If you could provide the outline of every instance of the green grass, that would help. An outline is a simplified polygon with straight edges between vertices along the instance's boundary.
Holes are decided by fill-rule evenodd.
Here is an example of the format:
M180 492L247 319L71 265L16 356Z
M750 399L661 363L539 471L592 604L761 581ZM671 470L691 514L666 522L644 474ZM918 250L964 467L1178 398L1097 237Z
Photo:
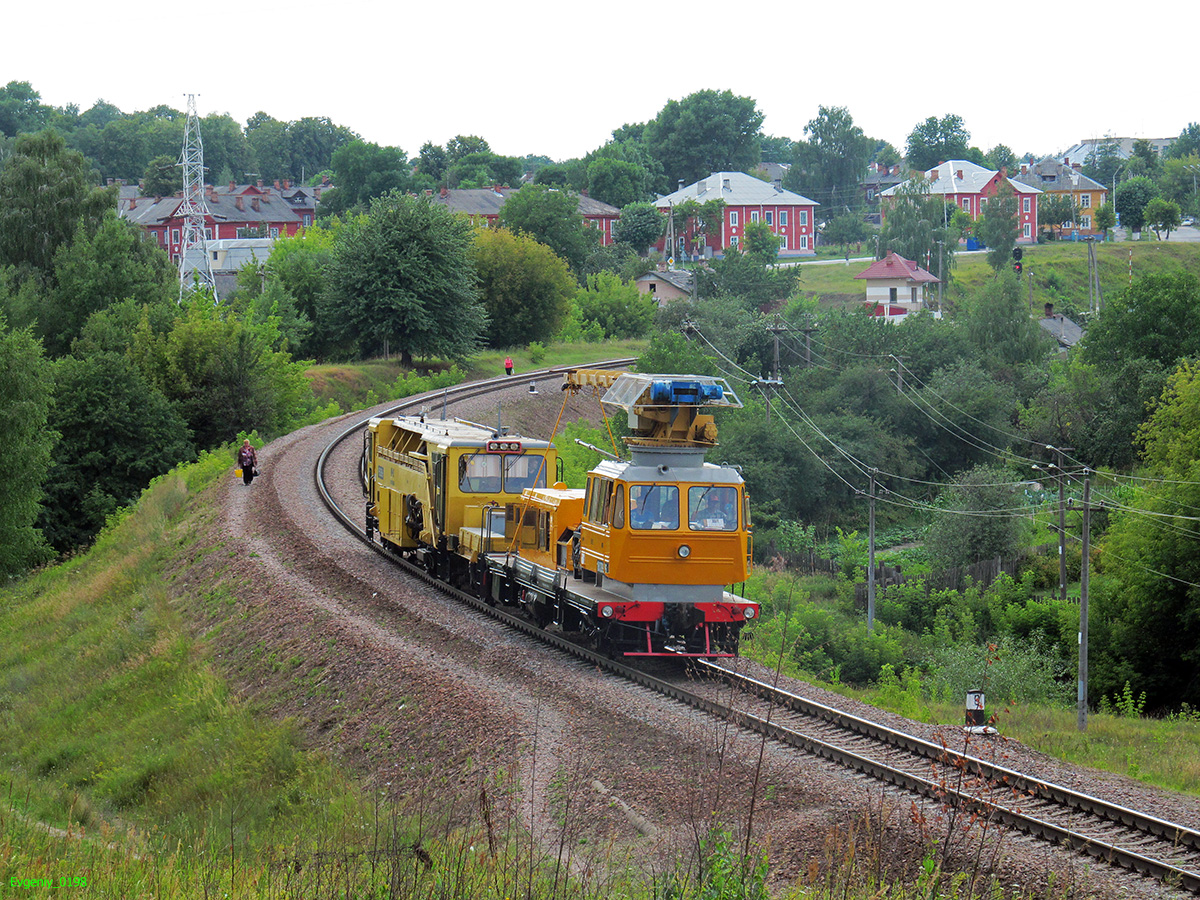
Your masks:
M400 366L399 358L312 366L305 372L320 403L336 402L342 410L362 409L380 402L467 381L496 377L505 373L504 360L508 355L513 358L517 375L536 369L569 365L584 365L607 359L637 356L647 347L648 340L615 340L597 343L550 344L541 351L519 348L480 351L462 371L441 361L423 361L411 372Z
M470 380L494 377L505 374L504 361L507 356L512 356L516 376L531 370L551 367L585 365L604 360L639 356L649 344L648 339L634 339L618 340L614 339L597 343L552 343L545 346L544 353L531 354L530 348L512 348L483 351L473 358L466 371Z
M1064 311L1064 303L1081 310L1087 307L1088 244L1082 242L1056 241L1024 248L1024 278L1033 277L1033 311L1040 315L1046 302L1055 302L1057 311ZM1184 270L1200 275L1200 245L1175 241L1142 241L1098 243L1096 251L1104 297L1113 296L1128 285L1131 253L1134 277L1140 272L1168 272ZM826 305L861 301L865 295L863 282L853 277L866 268L869 263L853 262L848 265L802 265L798 290L809 295L816 294ZM952 301L978 289L993 274L984 253L959 253L945 297Z

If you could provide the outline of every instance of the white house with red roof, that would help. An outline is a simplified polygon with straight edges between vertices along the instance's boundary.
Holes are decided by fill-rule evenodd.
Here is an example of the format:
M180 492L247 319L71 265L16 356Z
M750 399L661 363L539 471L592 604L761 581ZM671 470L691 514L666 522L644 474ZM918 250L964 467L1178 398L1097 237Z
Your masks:
M1006 182L1017 195L1018 242L1029 243L1036 241L1038 230L1037 198L1043 192L1037 188L1009 178L1005 169L991 170L965 160L950 160L922 174L932 195L942 195L947 202L952 202L969 214L973 220L978 219L989 200L995 196L1001 184ZM886 221L889 198L895 198L911 180L881 192L883 217Z
M893 252L889 252L886 257L873 263L853 278L866 281L866 301L869 315L884 317L891 321L900 321L909 313L925 307L927 285L939 283L939 279L915 263Z
M785 190L777 183L766 182L741 172L714 172L707 177L656 200L655 205L664 214L671 215L673 208L689 200L702 204L718 199L724 201L723 217L718 227L710 227L704 237L702 256L721 256L726 249L739 246L743 238L746 225L753 222L763 222L778 236L780 257L815 255L815 208L820 204L801 195ZM693 223L675 222L678 245L674 250L681 255L694 245ZM655 246L661 251L665 248L665 238Z

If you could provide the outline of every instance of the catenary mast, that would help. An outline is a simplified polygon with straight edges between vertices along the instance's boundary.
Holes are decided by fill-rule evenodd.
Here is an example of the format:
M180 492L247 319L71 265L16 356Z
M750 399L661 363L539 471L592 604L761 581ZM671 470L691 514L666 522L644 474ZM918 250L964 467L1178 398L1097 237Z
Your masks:
M212 288L214 300L218 299L208 251L205 227L208 211L204 197L204 175L203 150L194 94L188 94L184 143L179 163L183 170L183 202L178 211L184 220L179 260L180 303L186 286L194 281Z

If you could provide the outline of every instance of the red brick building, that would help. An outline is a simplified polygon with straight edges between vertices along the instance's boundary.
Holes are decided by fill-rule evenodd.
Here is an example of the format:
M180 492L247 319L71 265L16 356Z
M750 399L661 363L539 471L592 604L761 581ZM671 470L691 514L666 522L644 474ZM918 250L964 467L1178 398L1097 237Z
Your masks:
M753 222L764 222L779 238L779 257L815 255L815 209L819 204L801 195L785 190L777 183L766 182L741 172L714 172L710 176L654 201L657 208L666 215L671 215L673 208L689 200L702 204L718 199L724 201L724 212L719 228L709 228L698 254L706 257L722 255L727 248L740 246L747 225ZM672 255L696 252L692 223L675 222L677 246ZM664 250L666 237L656 245L660 251Z

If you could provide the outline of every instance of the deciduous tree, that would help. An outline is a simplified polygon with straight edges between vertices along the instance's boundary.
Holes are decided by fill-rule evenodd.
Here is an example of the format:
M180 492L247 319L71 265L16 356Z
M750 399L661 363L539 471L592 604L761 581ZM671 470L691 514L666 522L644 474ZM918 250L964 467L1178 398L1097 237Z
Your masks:
M363 355L382 352L385 348L399 350L403 364L411 367L414 354L465 360L477 347L486 325L486 313L479 299L474 268L470 255L471 229L466 220L421 197L389 195L373 202L370 213L345 225L338 234L330 264L328 287L318 319L332 330L331 337L351 340Z
M657 242L662 237L666 221L665 217L652 203L632 203L622 207L620 218L613 224L613 234L614 240L628 244L636 250L640 256L645 256L649 246Z
M0 431L5 437L0 443L0 574L13 575L47 559L49 554L43 534L35 527L52 452L60 436L50 422L54 384L51 363L43 356L40 344L28 330L12 330L0 311Z
M670 100L652 121L647 122L643 133L644 141L652 155L662 163L669 186L681 180L686 184L718 171L747 171L760 161L760 137L763 115L752 98L736 96L730 91L701 90L680 100Z
M935 518L926 541L926 546L935 564L946 568L968 565L977 561L994 557L1011 558L1020 545L1027 517L1010 513L1016 504L1016 479L1003 468L981 465L959 476L956 482L945 489L939 502L941 511Z
M970 135L959 115L948 114L939 119L933 115L917 125L907 138L905 155L908 166L915 171L927 171L948 160L968 158Z
M949 282L959 235L948 219L945 204L940 195L931 195L929 183L919 176L899 186L892 198L884 198L884 219L879 238L879 258L885 257L888 251L895 252L923 267L945 282Z
M504 228L480 229L475 233L472 255L489 324L487 331L488 343L496 347L526 345L533 341L546 342L557 333L566 316L577 285L566 263L547 246L526 235L518 235Z
M614 206L621 207L644 200L647 195L647 171L635 163L623 160L602 157L594 160L588 166L588 192L591 197Z
M49 271L58 248L72 239L81 223L86 233L94 231L107 210L115 207L115 189L102 189L94 185L91 169L81 153L67 149L63 136L52 130L20 136L14 144L13 154L0 174L0 263L27 267L45 273Z
M1016 243L1019 225L1017 214L1017 199L1015 191L1007 181L1002 181L996 194L990 198L976 224L976 234L987 247L987 260L994 270L998 271L1009 266Z
M1156 274L1139 277L1128 287L1114 297L1108 297L1098 317L1091 324L1082 344L1085 359L1099 366L1113 366L1132 359L1151 359L1162 369L1172 369L1180 359L1200 356L1200 280L1188 273Z
M1171 232L1181 226L1182 220L1182 215L1179 205L1173 201L1167 200L1161 197L1155 197L1148 202L1143 211L1144 222L1155 234L1156 238L1168 240Z
M816 117L809 121L804 128L809 140L794 144L793 164L784 177L785 185L820 202L822 215L826 220L859 206L861 198L859 183L876 144L854 122L848 108L820 106Z
M70 440L60 443L54 454L40 525L49 542L61 553L93 541L111 513L135 501L152 478L195 456L187 425L159 390L150 385L124 353L103 352L87 357L66 357L57 362L56 416L70 427Z
M334 188L322 195L320 207L322 219L343 214L351 210L364 210L372 200L392 191L402 191L407 189L410 179L407 159L400 148L383 146L359 140L355 140L339 148L332 154L331 167L334 173Z
M542 184L527 184L507 199L499 214L499 223L515 232L526 234L544 244L569 263L573 271L579 272L590 249L598 243L595 230L584 227L578 208L578 198L571 192L556 190Z
M1134 232L1140 232L1145 223L1145 208L1150 201L1158 195L1158 188L1152 180L1144 176L1139 176L1120 183L1116 190L1114 199L1116 212L1123 227Z
M1200 706L1200 682L1194 677L1200 662L1200 602L1194 585L1200 582L1200 556L1196 552L1192 515L1200 500L1200 372L1194 362L1186 362L1172 376L1156 409L1138 432L1153 481L1143 481L1124 500L1099 548L1099 565L1105 575L1094 592L1091 684L1095 694L1104 695L1119 691L1127 681L1146 693L1150 709L1176 708L1182 703Z

